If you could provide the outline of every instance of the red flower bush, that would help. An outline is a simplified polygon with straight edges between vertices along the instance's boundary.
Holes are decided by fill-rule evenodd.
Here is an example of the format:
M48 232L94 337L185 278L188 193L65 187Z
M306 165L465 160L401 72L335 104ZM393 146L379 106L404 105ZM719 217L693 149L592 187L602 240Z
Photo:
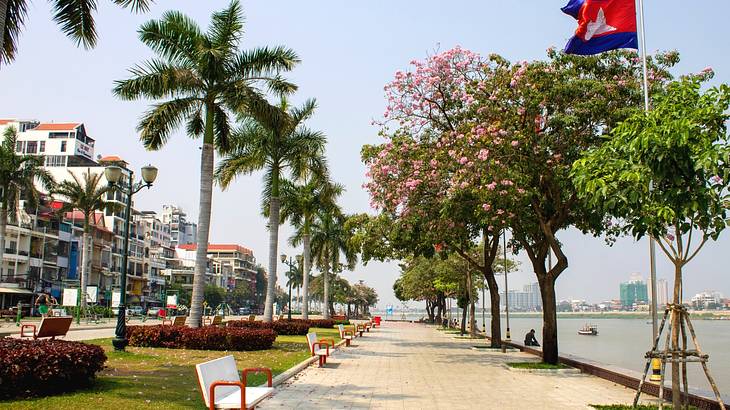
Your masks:
M198 328L191 328L183 326L169 326L159 325L157 326L127 326L127 337L131 346L144 347L160 347L178 349L205 350L223 350L240 351L263 350L270 349L278 334L270 328L216 327L209 326Z
M41 340L35 341L4 338L0 340L0 398L8 398L18 396L33 396L54 394L73 390L80 387L88 386L94 378L96 373L102 369L107 358L102 348L99 346L76 342Z
M324 328L327 329L332 328L337 324L349 324L349 321L337 321L329 319L313 319L308 321L310 322L310 327L320 328ZM348 322L346 323L341 323L343 322Z
M265 329L273 329L277 334L284 335L306 335L311 326L310 321L306 321L298 319L294 319L292 320L278 320L270 323L257 321L247 321L243 320L237 321L231 321L227 322L227 326L231 328L242 328Z

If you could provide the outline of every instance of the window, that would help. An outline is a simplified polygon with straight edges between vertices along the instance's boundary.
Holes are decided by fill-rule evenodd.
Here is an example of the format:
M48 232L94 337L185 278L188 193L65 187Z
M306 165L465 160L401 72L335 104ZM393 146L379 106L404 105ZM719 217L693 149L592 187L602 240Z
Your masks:
M45 148L46 142L44 141L40 141L39 148L39 152L41 153L45 152Z
M16 144L16 152L21 153L23 150L23 141L17 141Z
M60 151L62 152L66 152L67 141L66 143L66 141L62 141L61 144Z
M37 152L37 141L28 141L26 144L26 148L25 152L28 154L36 154Z
M67 132L50 132L49 134L49 138L67 138L69 137L69 133Z
M66 165L66 161L67 157L66 156L54 155L50 155L45 157L45 166L48 167L61 167Z

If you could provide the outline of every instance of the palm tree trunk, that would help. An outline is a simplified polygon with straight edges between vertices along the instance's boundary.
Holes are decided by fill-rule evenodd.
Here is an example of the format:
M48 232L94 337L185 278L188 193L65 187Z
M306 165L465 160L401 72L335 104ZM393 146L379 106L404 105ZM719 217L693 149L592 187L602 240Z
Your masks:
M5 246L5 238L7 223L8 212L7 211L7 204L4 200L0 210L0 278L2 278L3 273L3 265L2 263L4 254ZM2 6L3 2L0 0L0 7Z
M83 246L82 251L81 273L80 280L80 289L81 293L80 298L80 306L82 315L86 307L86 290L89 272L89 233L90 228L89 225L89 217L85 216L84 229L82 237Z
M0 50L4 48L4 35L6 27L6 21L7 13L9 2L9 0L0 0Z
M328 276L329 266L329 262L325 260L325 264L322 271L323 279L323 296L324 300L322 312L324 319L330 319L329 304L329 280Z
M273 306L275 294L277 276L278 242L279 214L280 206L278 192L275 196L272 188L272 195L270 201L269 230L269 271L267 283L267 289L264 316L264 322L271 322L273 319ZM278 186L278 171L273 184Z
M303 241L303 289L302 300L303 304L302 311L302 317L304 320L308 320L309 300L309 275L311 268L311 255L310 242L309 225L308 217L305 215Z
M191 327L201 327L202 313L208 260L207 255L208 244L212 206L212 191L214 160L213 126L214 118L212 107L208 106L206 110L206 127L201 156L200 193L199 204L199 212L196 255L190 311L186 324Z

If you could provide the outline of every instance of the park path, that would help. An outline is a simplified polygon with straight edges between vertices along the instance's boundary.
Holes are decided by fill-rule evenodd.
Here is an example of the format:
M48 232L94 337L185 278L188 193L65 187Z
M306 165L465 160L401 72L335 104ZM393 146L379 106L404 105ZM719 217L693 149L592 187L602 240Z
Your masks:
M503 366L505 362L536 360L535 356L519 352L509 353L477 351L471 349L472 341L460 340L423 325L400 322L385 322L382 327L355 340L352 347L344 347L329 359L326 368L310 367L278 388L274 396L261 404L260 409L423 409L427 408L450 409L585 409L590 404L631 403L634 391L596 377L578 374L537 374L510 370Z

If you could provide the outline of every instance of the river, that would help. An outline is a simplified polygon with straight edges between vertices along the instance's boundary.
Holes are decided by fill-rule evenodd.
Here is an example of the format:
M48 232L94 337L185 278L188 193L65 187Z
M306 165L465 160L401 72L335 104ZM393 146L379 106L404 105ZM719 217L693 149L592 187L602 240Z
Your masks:
M645 363L644 355L651 347L651 325L646 319L612 319L558 318L559 351L641 373L644 369ZM692 320L702 352L709 355L709 367L721 393L725 395L730 394L730 349L727 344L730 340L730 320ZM514 341L522 342L526 333L531 329L535 329L538 340L541 344L542 318L510 317L511 336ZM688 377L690 386L711 393L710 386L706 379L699 363L689 363L688 368ZM577 334L577 330L588 322L598 326L599 336L583 336ZM477 327L482 328L482 314L477 314ZM423 316L418 314L408 315L408 319L414 320ZM395 312L394 318L401 318L401 312ZM502 321L503 333L506 326L504 315ZM491 317L487 317L487 329Z

